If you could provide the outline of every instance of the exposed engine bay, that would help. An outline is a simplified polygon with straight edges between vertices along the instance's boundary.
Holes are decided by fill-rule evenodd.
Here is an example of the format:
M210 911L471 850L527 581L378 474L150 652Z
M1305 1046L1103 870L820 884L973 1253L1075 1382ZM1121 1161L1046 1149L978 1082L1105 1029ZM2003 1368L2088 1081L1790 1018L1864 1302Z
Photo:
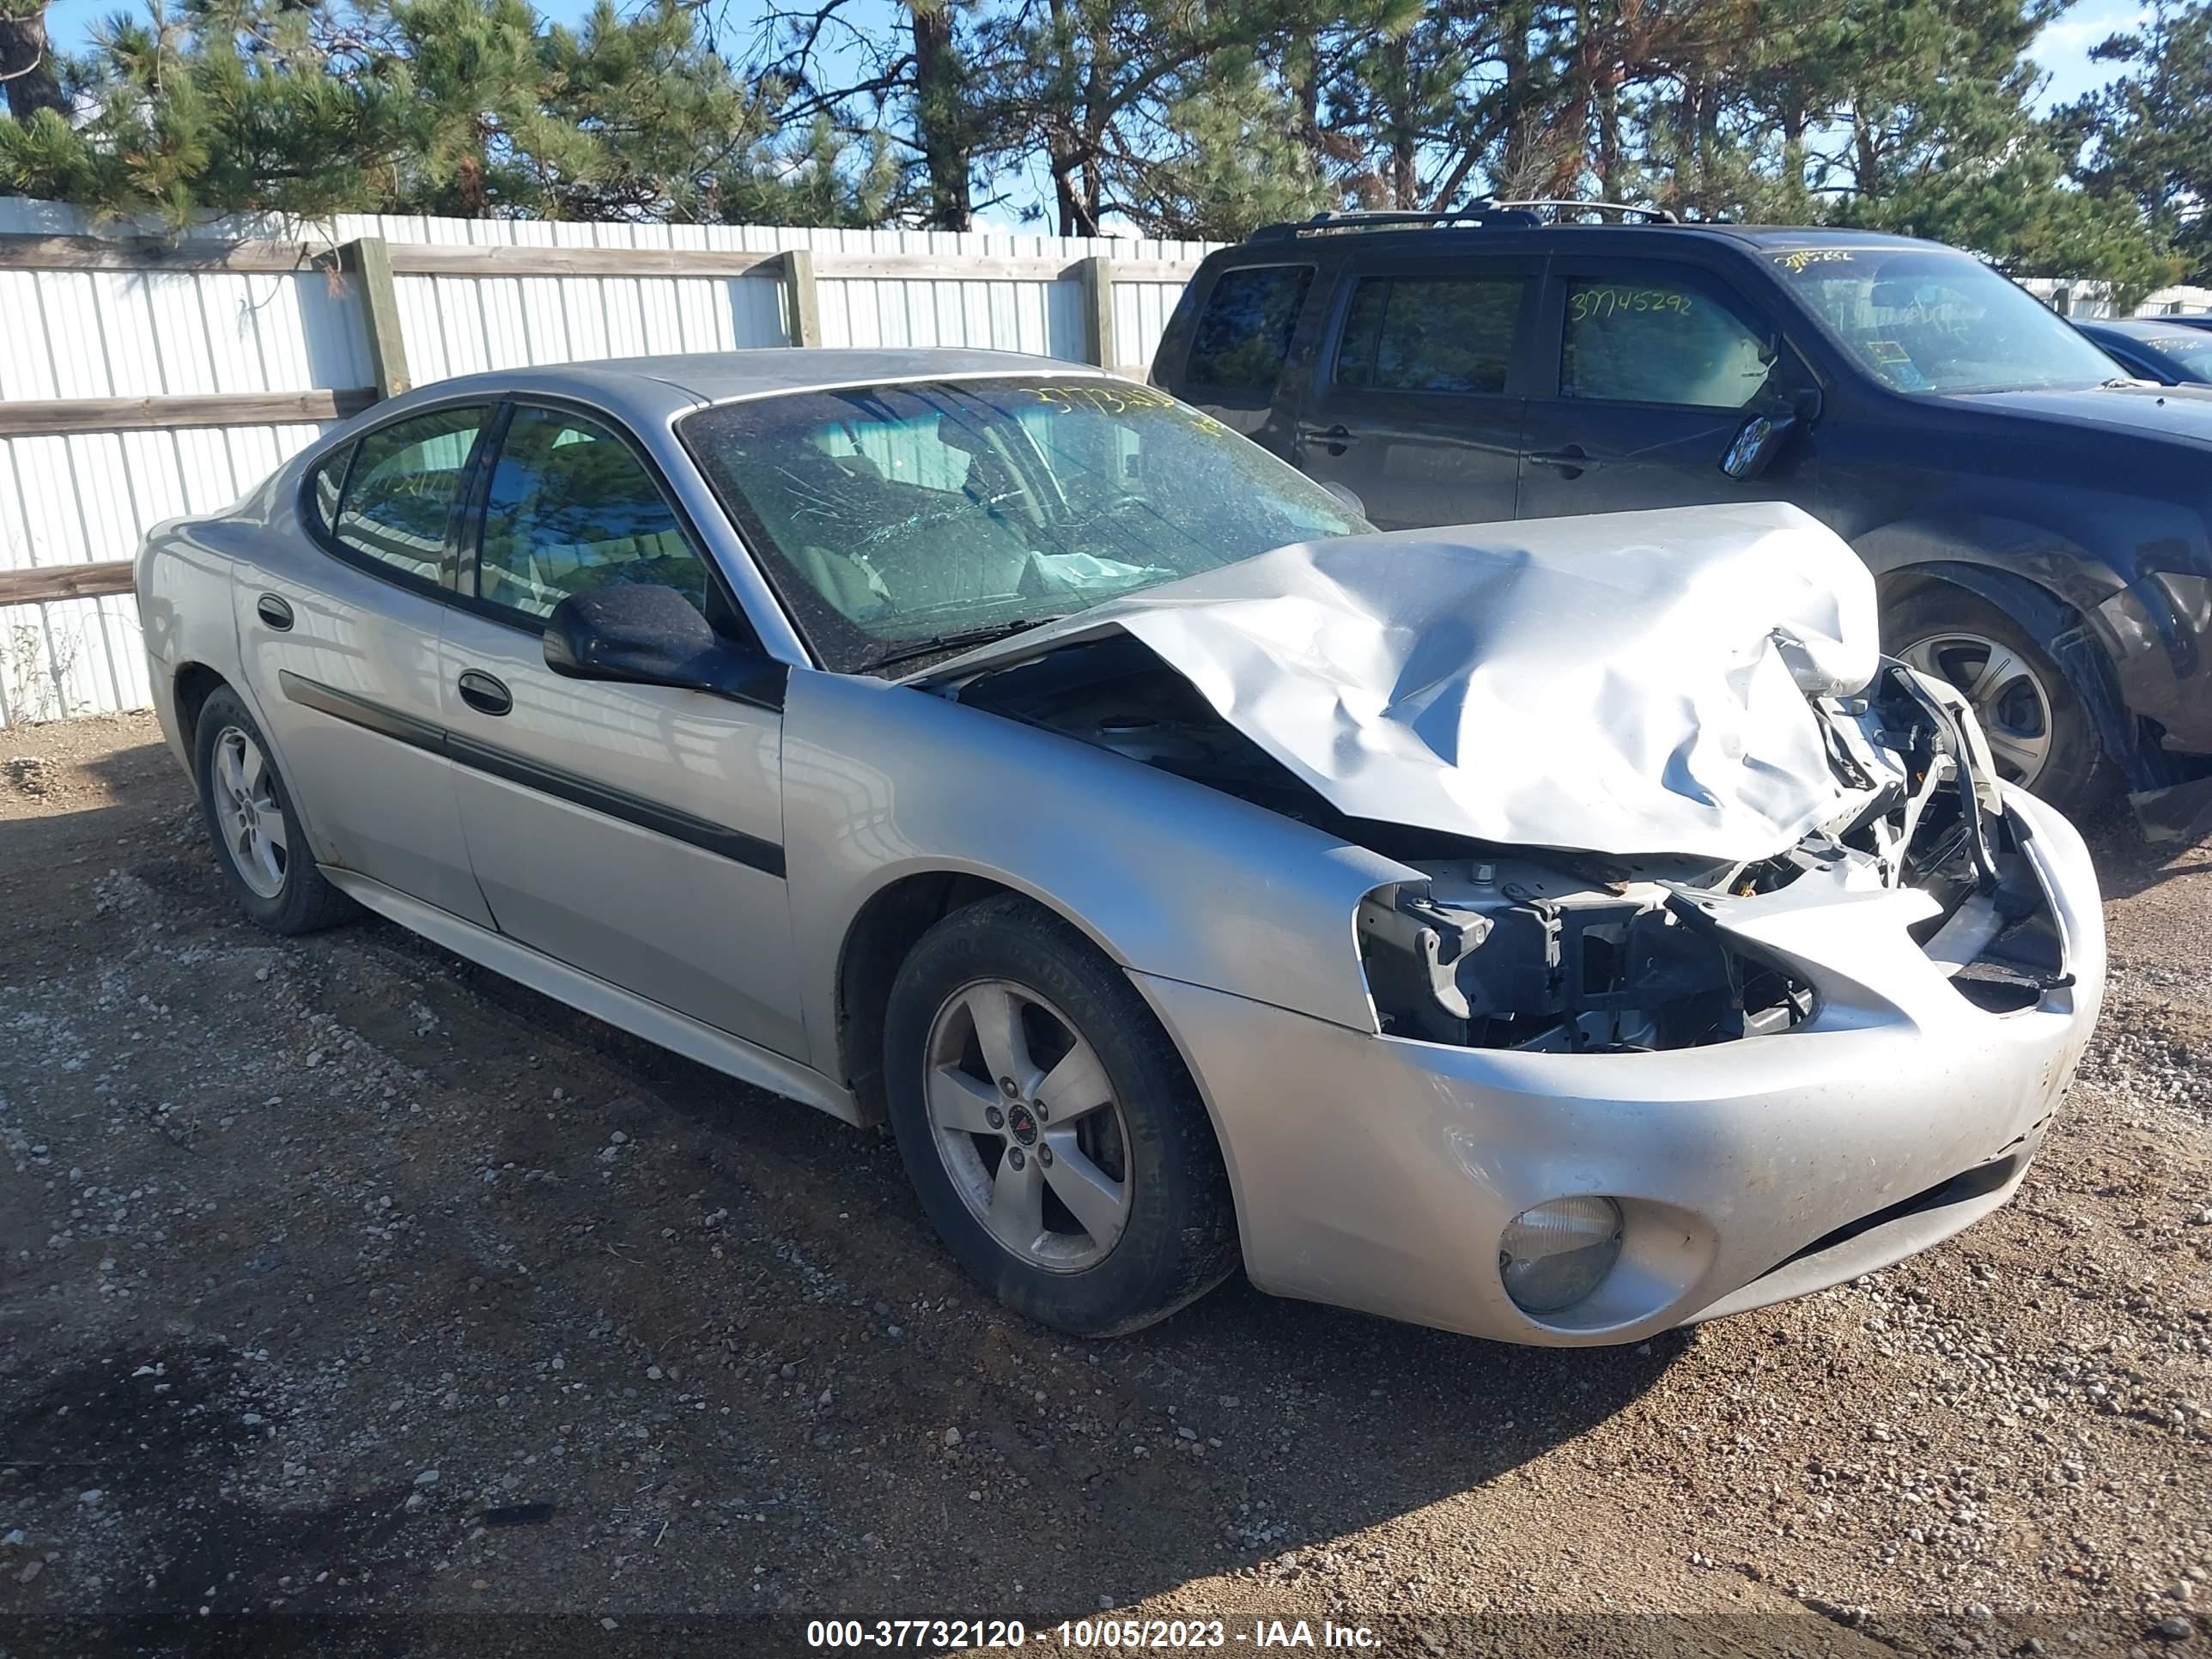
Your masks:
M1062 733L1224 792L1413 866L1426 878L1377 889L1359 908L1357 938L1381 1029L1387 1035L1466 1046L1550 1052L1618 1052L1681 1048L1787 1032L1818 1018L1820 994L1801 972L1733 935L1729 920L1904 889L1928 900L1911 934L1963 997L1993 1012L2031 1007L2064 980L2060 939L2047 896L2021 848L2021 824L2004 812L1987 750L1959 694L1886 658L1859 696L1806 695L1835 784L1835 809L1783 853L1751 861L1662 854L1648 857L1507 845L1345 814L1218 712L1194 684L1132 635L1113 632L963 679L951 693L962 702Z

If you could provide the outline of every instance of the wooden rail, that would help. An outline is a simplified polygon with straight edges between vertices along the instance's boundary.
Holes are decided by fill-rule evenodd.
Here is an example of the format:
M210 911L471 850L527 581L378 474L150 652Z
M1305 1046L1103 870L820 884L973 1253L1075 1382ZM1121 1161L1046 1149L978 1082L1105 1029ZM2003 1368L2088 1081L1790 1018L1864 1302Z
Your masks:
M377 401L375 387L296 393L246 393L37 401L0 401L0 437L39 436L92 432L319 422L345 418Z
M123 593L133 592L132 560L123 560L40 567L0 572L0 606Z
M1082 281L1091 259L1046 256L847 253L796 250L770 252L735 250L396 243L372 237L347 246L373 241L386 249L389 270L395 274L461 276L787 277L792 252L805 254L817 280L911 278L971 281ZM204 270L252 273L335 272L346 260L343 249L320 245L272 241L225 242L0 234L0 269ZM1183 281L1196 269L1194 262L1124 260L1110 258L1112 277L1121 282Z
M273 241L167 240L147 238L120 239L10 234L0 235L0 269L200 271L260 274L295 273L329 266L333 250L307 245Z

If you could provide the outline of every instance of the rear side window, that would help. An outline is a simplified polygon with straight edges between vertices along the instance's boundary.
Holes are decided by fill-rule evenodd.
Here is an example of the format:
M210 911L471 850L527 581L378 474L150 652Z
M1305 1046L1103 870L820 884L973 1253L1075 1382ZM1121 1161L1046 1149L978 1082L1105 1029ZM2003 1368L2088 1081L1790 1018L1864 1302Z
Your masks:
M1355 290L1336 363L1336 382L1351 388L1466 393L1503 393L1517 336L1527 284L1518 280L1403 277L1362 278Z
M1625 282L1574 280L1567 286L1559 385L1561 397L1723 409L1744 407L1763 389L1774 366L1774 348L1765 333L1752 325L1702 283L1668 278Z
M707 572L653 478L621 439L595 422L566 413L526 408L518 410L508 424L486 498L477 574L478 598L540 618L572 594L621 582L675 588L703 611L706 608Z
M333 522L334 535L343 545L402 573L434 584L437 582L448 526L471 448L487 413L482 407L441 410L377 429L363 436Z
M1188 381L1210 387L1266 392L1273 390L1286 357L1295 324L1313 276L1311 266L1273 266L1228 271L1218 278L1196 322L1186 371Z

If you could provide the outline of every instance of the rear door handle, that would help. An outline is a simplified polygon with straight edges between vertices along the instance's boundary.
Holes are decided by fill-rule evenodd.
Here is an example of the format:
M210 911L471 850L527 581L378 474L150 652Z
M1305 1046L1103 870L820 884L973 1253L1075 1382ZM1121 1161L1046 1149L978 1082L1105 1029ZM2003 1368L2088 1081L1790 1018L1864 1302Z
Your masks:
M485 672L472 669L461 672L457 683L460 696L470 707L487 715L504 716L513 708L513 697L507 687L498 678Z
M273 593L263 593L256 602L257 615L266 626L276 631L289 631L295 624L295 616L292 607L285 599Z
M1579 477L1583 471L1599 469L1604 462L1593 457L1579 445L1571 444L1559 451L1532 453L1528 458L1531 461L1559 468L1566 478Z
M1340 456L1352 445L1358 441L1358 434L1352 433L1345 425L1339 423L1320 431L1310 431L1305 434L1307 441L1324 446L1331 456Z

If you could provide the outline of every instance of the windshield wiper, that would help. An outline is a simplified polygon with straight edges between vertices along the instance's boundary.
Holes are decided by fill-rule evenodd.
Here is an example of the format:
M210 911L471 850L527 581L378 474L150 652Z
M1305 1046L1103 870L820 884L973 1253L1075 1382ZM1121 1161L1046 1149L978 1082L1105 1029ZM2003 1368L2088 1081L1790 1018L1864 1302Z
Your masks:
M933 636L927 639L894 642L868 654L860 664L862 672L922 657L944 654L984 645L1066 619L1060 616L1044 616Z

